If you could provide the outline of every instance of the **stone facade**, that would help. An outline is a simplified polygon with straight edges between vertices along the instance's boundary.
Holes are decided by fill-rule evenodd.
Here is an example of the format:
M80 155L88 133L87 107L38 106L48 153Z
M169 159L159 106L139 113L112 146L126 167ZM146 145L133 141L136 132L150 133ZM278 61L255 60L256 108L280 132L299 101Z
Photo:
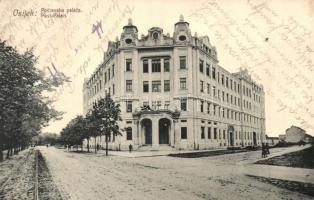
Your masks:
M91 109L92 104L107 93L121 106L123 120L120 124L120 128L127 128L122 136L112 137L110 141L110 149L127 149L130 143L136 149L146 146L157 149L167 146L179 149L198 149L225 148L229 146L246 146L260 145L265 138L265 114L264 91L262 86L254 82L246 70L241 70L236 73L230 73L219 65L216 48L211 44L208 36L192 36L189 24L181 16L179 22L175 23L173 36L163 33L163 29L158 27L149 28L147 35L142 35L139 39L137 28L130 19L128 25L124 26L120 39L117 38L115 42L109 42L107 50L104 55L104 61L89 78L84 81L84 115ZM103 145L100 138L96 141Z

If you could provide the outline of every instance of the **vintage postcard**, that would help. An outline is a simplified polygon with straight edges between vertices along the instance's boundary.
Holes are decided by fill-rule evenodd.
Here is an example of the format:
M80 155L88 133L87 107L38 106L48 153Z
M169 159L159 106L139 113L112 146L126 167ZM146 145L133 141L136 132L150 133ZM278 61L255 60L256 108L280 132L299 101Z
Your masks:
M248 199L314 199L314 32L314 0L90 0L86 1L76 0L0 0L0 199L98 200L197 199L223 200Z

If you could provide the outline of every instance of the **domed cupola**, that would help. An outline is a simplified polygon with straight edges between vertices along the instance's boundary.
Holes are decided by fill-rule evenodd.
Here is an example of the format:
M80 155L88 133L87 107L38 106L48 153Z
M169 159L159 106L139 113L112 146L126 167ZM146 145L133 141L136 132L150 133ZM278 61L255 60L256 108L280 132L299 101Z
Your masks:
M182 44L183 44L187 43L191 41L191 32L189 27L189 23L185 21L183 15L180 15L180 21L175 24L175 28L173 37L175 41L175 43Z
M121 46L131 46L136 45L136 41L138 40L138 31L137 27L132 24L132 19L129 19L128 21L128 25L125 25L123 28L123 33L121 35L120 42Z

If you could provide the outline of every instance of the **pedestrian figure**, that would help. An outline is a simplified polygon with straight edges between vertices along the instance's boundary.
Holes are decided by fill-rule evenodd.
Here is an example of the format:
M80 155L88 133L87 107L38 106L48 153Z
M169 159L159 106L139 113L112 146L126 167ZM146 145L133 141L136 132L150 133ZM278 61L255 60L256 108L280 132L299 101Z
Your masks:
M265 145L266 144L262 143L262 158L265 158L266 156L266 150Z
M130 143L129 147L129 151L131 154L133 147Z
M269 147L268 143L266 143L266 158L268 154L269 155L270 154Z

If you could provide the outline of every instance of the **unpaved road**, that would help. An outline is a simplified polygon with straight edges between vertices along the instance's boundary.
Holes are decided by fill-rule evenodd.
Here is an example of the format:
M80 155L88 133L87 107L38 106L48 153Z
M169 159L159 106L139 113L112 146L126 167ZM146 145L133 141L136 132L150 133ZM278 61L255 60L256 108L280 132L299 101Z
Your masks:
M312 197L272 186L272 185L260 182L244 175L247 165L260 157L260 152L250 152L235 154L203 158L177 158L164 156L152 157L127 158L115 156L106 157L101 154L96 155L92 154L82 154L65 151L61 149L41 147L40 149L46 160L54 181L58 187L64 199L83 200L100 200L105 199L130 200L134 199L138 200L157 199L189 199L193 200L200 199L270 199L274 200L279 199L314 199ZM286 151L286 148L273 150L275 152Z

